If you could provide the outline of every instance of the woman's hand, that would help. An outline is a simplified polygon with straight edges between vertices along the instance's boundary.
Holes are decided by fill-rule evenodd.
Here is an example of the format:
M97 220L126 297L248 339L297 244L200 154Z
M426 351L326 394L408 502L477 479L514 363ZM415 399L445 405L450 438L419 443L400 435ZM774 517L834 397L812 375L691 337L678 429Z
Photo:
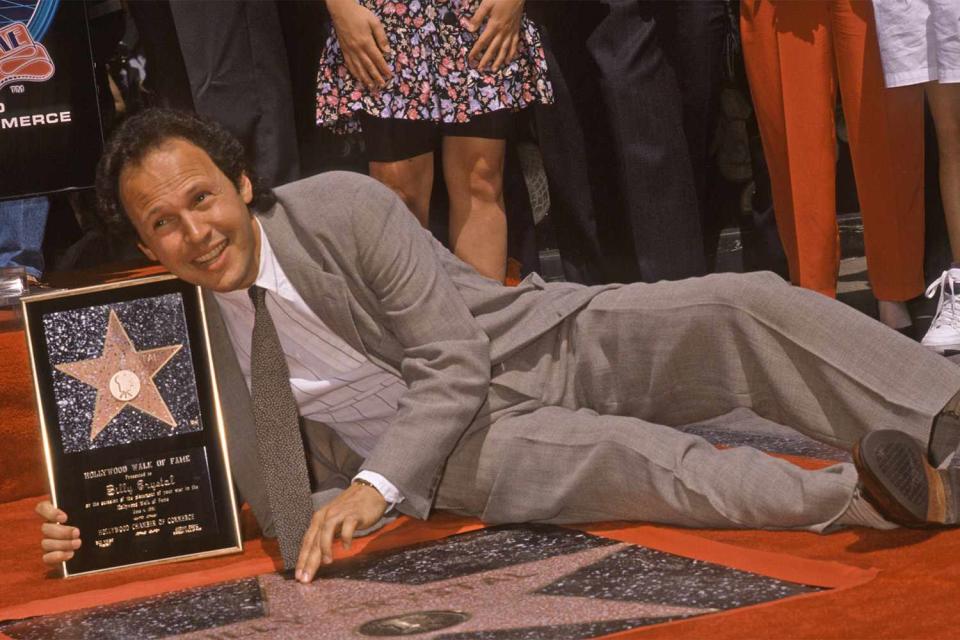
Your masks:
M346 66L351 74L371 90L382 88L393 75L384 56L391 53L386 33L381 22L371 11L360 5L354 0L327 0L327 7L330 13Z
M483 0L474 15L467 23L467 29L474 33L483 26L484 20L488 21L479 38L467 56L481 70L489 67L493 71L498 71L502 65L513 60L518 52L520 37L519 33L525 0Z

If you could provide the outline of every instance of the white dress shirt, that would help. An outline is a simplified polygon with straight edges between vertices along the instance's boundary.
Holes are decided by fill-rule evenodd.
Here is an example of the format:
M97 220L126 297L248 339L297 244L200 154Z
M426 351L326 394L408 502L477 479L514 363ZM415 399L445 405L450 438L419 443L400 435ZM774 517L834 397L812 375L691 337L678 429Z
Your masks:
M255 284L266 290L266 303L278 335L290 373L290 383L301 417L324 423L336 431L349 447L364 457L368 456L396 413L399 399L407 389L403 380L373 363L330 330L308 306L286 277L261 226L260 233L261 243L259 269ZM250 387L250 351L255 309L246 290L215 294L243 375ZM403 500L397 488L380 474L365 469L355 476L374 484L391 507Z

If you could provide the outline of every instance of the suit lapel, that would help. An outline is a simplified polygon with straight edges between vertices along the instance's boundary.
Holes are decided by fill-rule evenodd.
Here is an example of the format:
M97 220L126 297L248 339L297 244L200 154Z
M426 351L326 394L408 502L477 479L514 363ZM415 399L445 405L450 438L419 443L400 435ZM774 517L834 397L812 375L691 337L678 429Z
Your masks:
M342 276L324 271L322 257L309 254L297 237L279 203L269 214L257 217L268 237L277 259L287 277L308 306L333 332L362 354L369 357L359 334L352 314L348 288Z

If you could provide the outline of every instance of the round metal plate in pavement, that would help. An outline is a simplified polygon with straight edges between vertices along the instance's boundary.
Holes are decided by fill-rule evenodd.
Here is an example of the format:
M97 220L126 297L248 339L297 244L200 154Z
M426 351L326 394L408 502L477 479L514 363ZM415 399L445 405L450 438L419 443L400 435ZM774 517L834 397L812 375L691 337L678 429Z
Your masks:
M464 612L448 610L439 610L437 611L422 611L387 617L369 621L359 627L358 632L363 635L381 637L403 636L412 635L434 631L450 627L461 623L469 619L470 615Z

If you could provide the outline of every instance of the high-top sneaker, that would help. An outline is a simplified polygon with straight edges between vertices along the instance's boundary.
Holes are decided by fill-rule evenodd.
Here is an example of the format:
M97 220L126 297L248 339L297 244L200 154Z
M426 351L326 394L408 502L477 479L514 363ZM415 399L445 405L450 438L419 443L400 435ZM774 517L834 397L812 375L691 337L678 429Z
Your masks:
M943 273L941 277L930 284L926 292L926 297L931 298L940 290L940 297L935 315L927 332L921 342L925 346L941 353L950 350L960 351L960 267L953 267Z

